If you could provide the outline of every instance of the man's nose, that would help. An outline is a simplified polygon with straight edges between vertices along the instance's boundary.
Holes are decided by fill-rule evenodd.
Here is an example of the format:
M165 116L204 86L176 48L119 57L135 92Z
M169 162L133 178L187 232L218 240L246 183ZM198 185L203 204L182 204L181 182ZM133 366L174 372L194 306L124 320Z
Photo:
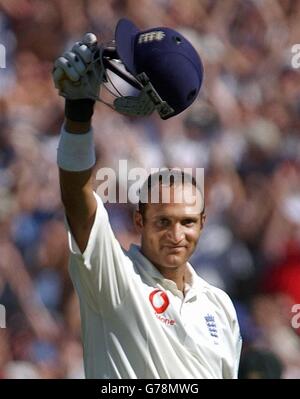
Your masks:
M183 240L184 236L183 225L182 227L180 223L176 223L169 227L168 233L169 239L173 241L171 242L177 243Z

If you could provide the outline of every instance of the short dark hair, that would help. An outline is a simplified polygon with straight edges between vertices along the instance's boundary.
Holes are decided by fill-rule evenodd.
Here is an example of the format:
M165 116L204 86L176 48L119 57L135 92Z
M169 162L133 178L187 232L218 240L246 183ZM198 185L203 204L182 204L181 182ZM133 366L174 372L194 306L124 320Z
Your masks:
M138 211L142 216L144 220L148 201L148 194L156 183L161 184L165 182L165 179L169 179L168 180L169 187L179 183L183 185L187 183L191 183L201 194L203 199L203 208L200 214L205 214L205 204L204 195L195 178L195 177L188 173L183 170L177 169L165 168L157 171L158 172L151 173L143 184L139 192ZM145 193L147 196L147 201L145 198Z

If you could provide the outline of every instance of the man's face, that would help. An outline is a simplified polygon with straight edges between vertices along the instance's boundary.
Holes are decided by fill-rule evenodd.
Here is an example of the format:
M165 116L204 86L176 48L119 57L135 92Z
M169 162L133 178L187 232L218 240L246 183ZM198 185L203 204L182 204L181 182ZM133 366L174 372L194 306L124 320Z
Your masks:
M144 219L138 211L135 215L135 224L142 237L141 248L144 255L162 272L166 269L175 269L185 265L195 249L202 230L205 217L201 212L203 208L203 200L198 190L189 183L182 185L180 184L169 187L160 185L159 189L162 198L169 193L170 202L166 203L148 203L146 209Z

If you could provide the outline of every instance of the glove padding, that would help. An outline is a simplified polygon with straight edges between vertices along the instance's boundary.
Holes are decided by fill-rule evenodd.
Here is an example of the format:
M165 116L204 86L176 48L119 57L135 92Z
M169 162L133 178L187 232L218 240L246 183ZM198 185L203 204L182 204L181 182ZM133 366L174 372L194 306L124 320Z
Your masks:
M64 97L71 100L82 99L90 99L97 100L99 97L101 83L105 80L105 70L101 61L101 49L97 44L96 36L92 34L86 34L81 42L76 42L70 51L66 52L54 62L53 77L55 87L59 90L59 94Z

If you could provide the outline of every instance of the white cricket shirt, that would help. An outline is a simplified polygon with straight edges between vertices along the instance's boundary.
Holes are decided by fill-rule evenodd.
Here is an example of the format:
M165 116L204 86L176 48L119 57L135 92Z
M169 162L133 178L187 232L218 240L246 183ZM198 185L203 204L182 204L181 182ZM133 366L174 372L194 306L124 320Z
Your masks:
M70 275L79 297L81 317L85 372L87 378L130 378L169 379L236 378L241 348L241 342L237 317L231 301L226 293L212 286L199 277L189 264L188 271L190 281L184 297L173 281L164 278L154 266L142 254L137 246L132 245L128 253L122 250L112 231L107 214L101 199L95 194L98 205L95 219L85 251L81 253L68 227L70 251Z

